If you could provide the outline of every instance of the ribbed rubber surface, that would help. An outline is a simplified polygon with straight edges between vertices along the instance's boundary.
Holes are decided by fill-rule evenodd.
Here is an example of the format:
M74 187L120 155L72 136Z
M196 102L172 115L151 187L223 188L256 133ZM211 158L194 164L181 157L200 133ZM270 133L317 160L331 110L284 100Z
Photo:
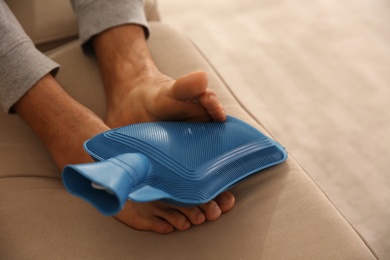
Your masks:
M105 160L120 154L137 152L146 155L150 161L152 166L144 184L140 184L140 188L145 185L161 190L171 195L173 201L179 204L199 204L210 200L224 190L253 173L281 162L287 158L287 153L283 147L251 126L233 117L228 117L225 122L210 122L204 123L192 122L159 122L134 124L112 130L99 135L86 142L85 149L97 160ZM143 198L136 198L139 202ZM128 198L132 198L131 193Z

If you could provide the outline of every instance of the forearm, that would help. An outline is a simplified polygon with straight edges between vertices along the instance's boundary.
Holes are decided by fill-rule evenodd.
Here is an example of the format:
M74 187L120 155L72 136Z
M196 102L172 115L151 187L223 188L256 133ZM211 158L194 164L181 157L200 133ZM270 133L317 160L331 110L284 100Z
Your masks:
M0 105L7 114L18 99L22 96L41 78L46 74L50 72L55 72L59 66L37 50L31 40L26 34L4 1L0 1Z
M47 75L40 80L15 104L14 108L16 111L38 135L48 149L57 165L61 170L64 165L71 163L80 163L92 161L83 148L83 143L88 139L99 133L110 129L95 114L80 104L68 95L51 75Z

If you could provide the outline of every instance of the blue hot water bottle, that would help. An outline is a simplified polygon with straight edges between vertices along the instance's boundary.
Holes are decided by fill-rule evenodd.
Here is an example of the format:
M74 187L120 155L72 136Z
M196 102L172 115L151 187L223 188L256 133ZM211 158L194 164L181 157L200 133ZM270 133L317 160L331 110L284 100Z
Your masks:
M89 202L105 215L114 215L121 210L127 199L138 202L161 200L177 205L188 206L198 205L209 201L222 192L230 188L246 177L263 169L282 162L287 159L287 153L283 147L251 126L238 119L228 116L226 122L154 122L129 125L102 133L89 140L84 144L84 148L96 162L87 164L73 165L67 165L63 171L63 181L67 190Z

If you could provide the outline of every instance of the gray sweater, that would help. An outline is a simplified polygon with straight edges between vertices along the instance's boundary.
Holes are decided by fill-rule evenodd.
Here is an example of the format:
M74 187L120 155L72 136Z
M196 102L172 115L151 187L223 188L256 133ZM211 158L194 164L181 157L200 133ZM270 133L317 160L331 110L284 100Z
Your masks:
M12 112L12 106L41 78L48 73L55 75L60 66L36 49L32 41L26 34L4 1L0 0L0 104L3 110L7 113ZM144 27L146 35L149 33L143 7L143 0L117 0L113 1L101 0L72 0L72 4L78 20L79 28L79 36L84 48L86 49L90 48L89 43L91 37L107 29L118 25L131 23L140 25Z

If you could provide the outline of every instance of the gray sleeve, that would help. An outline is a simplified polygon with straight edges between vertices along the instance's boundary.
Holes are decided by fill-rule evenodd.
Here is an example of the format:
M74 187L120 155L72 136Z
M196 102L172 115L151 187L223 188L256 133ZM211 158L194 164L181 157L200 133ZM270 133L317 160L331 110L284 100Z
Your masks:
M12 112L12 107L37 81L45 75L50 72L54 73L58 70L59 66L36 49L30 38L26 34L4 1L0 0L0 103L3 110L7 113Z
M89 51L90 47L89 41L93 36L113 27L124 24L137 24L143 27L145 32L145 37L149 37L149 32L143 4L143 0L117 0L113 1L101 0L72 0L72 4L76 14L79 26L79 34L84 50Z

